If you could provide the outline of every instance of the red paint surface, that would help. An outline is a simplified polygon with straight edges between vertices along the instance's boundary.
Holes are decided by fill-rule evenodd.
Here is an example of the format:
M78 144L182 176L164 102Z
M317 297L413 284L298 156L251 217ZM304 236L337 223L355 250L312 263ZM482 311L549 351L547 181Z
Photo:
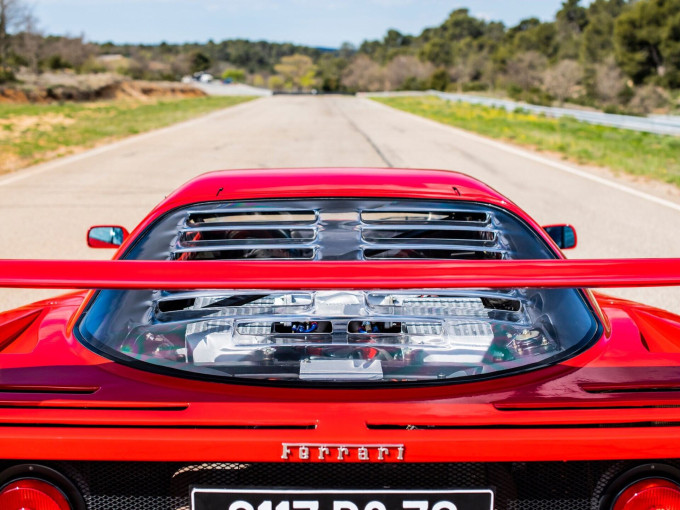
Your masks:
M257 261L94 261L0 260L0 287L103 289L292 289L380 289L554 287L562 288L666 286L680 285L680 259L658 259L556 260L457 261L453 262L431 261Z
M626 301L598 296L609 329L590 349L560 364L528 373L472 383L400 388L344 389L283 388L216 383L155 374L119 365L88 350L69 331L87 294L78 293L36 304L41 313L9 346L22 345L12 354L0 353L0 457L6 459L253 461L281 462L281 443L376 444L405 444L405 462L506 461L680 458L680 354L666 342L680 318ZM142 288L234 287L239 288L371 288L674 285L680 284L680 263L675 258L650 261L575 261L429 262L132 262L0 261L0 285L17 287ZM506 207L527 221L551 246L555 246L528 216L490 188L464 175L440 171L334 169L330 170L218 172L196 179L171 195L142 222L125 244L129 245L144 227L171 208L197 201L320 196L319 190L332 190L332 196L398 197L484 201ZM0 315L0 324L26 312ZM641 329L648 333L647 346L641 341Z

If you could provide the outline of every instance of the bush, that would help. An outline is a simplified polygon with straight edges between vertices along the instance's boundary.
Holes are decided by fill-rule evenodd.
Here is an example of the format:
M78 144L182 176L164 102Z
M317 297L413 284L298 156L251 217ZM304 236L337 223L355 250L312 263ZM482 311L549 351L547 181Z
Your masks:
M553 98L546 92L537 88L533 88L529 90L523 90L519 87L514 85L510 85L507 90L509 96L515 100L537 105L546 106L551 106Z
M449 84L450 80L448 73L446 69L440 68L433 73L430 77L430 88L435 90L444 91L446 90Z
M427 90L429 84L427 80L422 80L414 76L409 76L411 77L406 78L402 84L400 88L403 90Z
M525 91L518 85L511 83L507 88L507 92L509 97L515 100L520 100L522 95Z
M489 90L489 86L487 83L477 82L470 82L462 84L462 88L463 92L481 92Z
M670 100L668 93L659 87L652 85L647 85L637 89L635 92L633 97L628 105L629 109L640 114L648 114L659 108L668 107Z
M634 111L629 109L628 108L610 104L603 107L602 110L605 113L620 115L635 116L644 116Z
M95 58L91 57L86 60L83 64L79 70L80 73L88 74L89 73L97 73L106 72L107 68L101 63L96 60Z
M17 81L16 77L12 71L8 69L4 69L4 70L0 68L0 84L3 83L10 83L15 82Z
M232 82L236 82L240 83L245 82L246 78L246 73L241 69L227 69L222 73L221 78L224 80L231 80Z
M61 55L53 55L48 57L45 63L46 67L50 70L58 70L70 68L72 67L70 63L63 59Z

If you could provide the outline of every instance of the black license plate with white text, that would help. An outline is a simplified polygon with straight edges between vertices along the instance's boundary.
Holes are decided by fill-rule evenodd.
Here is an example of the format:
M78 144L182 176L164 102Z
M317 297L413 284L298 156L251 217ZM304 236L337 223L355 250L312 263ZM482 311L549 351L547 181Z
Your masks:
M212 487L191 487L191 510L492 510L494 495L492 489L450 490L328 490L268 489L224 489Z

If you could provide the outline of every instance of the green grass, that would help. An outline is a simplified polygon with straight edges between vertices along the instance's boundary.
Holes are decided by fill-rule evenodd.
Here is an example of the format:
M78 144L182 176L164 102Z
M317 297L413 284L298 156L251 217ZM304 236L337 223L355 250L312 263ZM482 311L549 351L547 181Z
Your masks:
M384 97L373 99L386 105L480 134L534 148L540 151L548 151L561 154L564 158L584 164L593 164L634 175L648 177L680 186L680 137L658 135L589 124L570 118L555 119L519 111L511 112L500 109L443 100L435 97Z
M177 99L162 99L149 102L130 101L126 100L86 103L42 104L0 104L0 173L13 170L100 144L165 126L192 118L219 109L235 105L253 99L249 97L236 97L226 96Z

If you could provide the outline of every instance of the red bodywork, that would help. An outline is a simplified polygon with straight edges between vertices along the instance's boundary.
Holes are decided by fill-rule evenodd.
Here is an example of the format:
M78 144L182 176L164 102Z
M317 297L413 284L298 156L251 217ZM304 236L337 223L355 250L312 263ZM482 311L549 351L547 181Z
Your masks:
M599 295L595 297L605 329L597 344L573 358L552 367L482 382L387 389L315 389L264 387L198 381L146 372L115 363L84 348L71 331L89 293L78 292L0 314L0 457L7 459L26 459L281 462L299 461L295 455L282 460L282 443L345 444L404 444L406 462L516 461L680 458L680 317L642 305ZM680 285L680 265L676 259L657 263L530 261L480 263L358 262L220 262L210 265L213 279L230 266L231 276L218 286L333 288L347 287L498 286L512 285L581 286ZM193 180L166 198L129 236L119 254L153 221L171 209L189 203L241 199L303 197L390 197L480 201L502 206L522 218L554 248L552 241L529 216L494 190L469 177L451 172L424 170L309 169L214 172ZM91 287L207 287L210 278L201 262L11 262L0 262L0 283L4 286ZM386 462L401 462L392 456Z

